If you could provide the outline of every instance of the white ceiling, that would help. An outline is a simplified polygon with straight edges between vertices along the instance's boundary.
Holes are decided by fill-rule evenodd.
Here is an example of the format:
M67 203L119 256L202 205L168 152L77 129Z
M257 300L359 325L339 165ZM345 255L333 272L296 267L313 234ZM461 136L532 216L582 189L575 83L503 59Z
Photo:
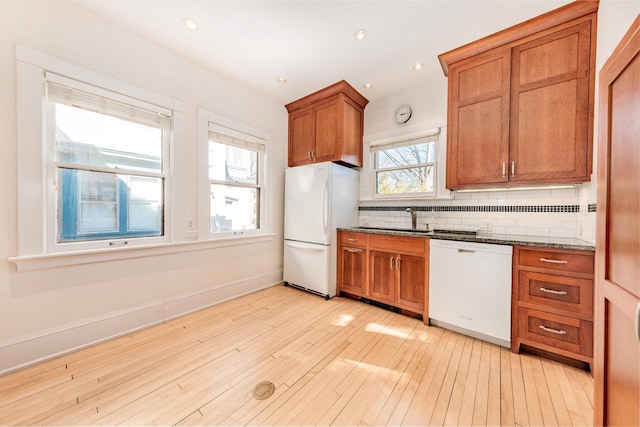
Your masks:
M234 80L286 103L344 79L371 101L392 94L423 84L430 80L444 78L437 55L566 4L569 0L457 0L385 1L286 1L159 0L73 0L79 4L161 45L165 46ZM187 30L181 22L187 16L200 23L197 32ZM360 43L351 36L360 28L368 29L368 38ZM413 71L412 66L419 61L426 66L420 72ZM283 84L276 81L279 76L286 76L287 82ZM362 85L370 81L374 86L367 90Z

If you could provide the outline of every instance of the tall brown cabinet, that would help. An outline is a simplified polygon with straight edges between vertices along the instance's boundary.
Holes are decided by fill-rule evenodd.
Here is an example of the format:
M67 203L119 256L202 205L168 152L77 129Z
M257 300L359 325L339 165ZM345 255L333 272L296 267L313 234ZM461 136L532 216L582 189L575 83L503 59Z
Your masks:
M592 160L592 142L597 1L579 1L438 56L448 79L448 105L447 188L454 189L583 182L590 179Z
M595 347L595 374L594 425L640 425L640 16L638 16L625 36L600 72L599 117L597 234L596 253Z

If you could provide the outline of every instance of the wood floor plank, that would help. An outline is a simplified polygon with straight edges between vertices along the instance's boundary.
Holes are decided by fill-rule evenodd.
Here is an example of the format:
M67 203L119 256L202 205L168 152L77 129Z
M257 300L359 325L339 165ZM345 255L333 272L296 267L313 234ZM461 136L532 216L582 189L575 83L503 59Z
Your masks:
M531 425L542 426L544 422L537 391L532 363L535 356L525 354L521 358L522 373L526 397L526 404L529 416L529 421Z
M508 348L501 348L500 351L500 424L505 425L515 425L514 404L514 397L512 379L511 356Z
M532 358L531 361L537 393L544 425L547 426L558 426L558 422L552 400L548 384L545 377L540 358Z
M571 417L570 417L565 400L565 397L562 392L555 372L553 368L553 362L546 359L541 359L542 366L545 380L548 385L549 390L554 412L557 418L558 425L563 426L568 426L572 425Z
M453 426L458 425L458 421L462 410L464 392L469 370L473 348L475 341L476 340L467 336L462 352L461 359L455 381L447 411L445 418L444 425L449 426Z
M510 353L511 378L514 404L514 415L515 425L526 426L530 425L529 418L529 414L522 367L521 356Z
M486 425L501 425L501 380L500 376L501 370L501 359L500 355L501 351L500 347L490 343L490 353L489 380L487 406L487 412Z
M455 334L455 347L453 350L450 361L447 367L446 373L442 381L442 385L436 401L434 405L433 412L429 421L429 425L443 425L452 394L462 355L462 351L466 340L466 336L459 334Z
M415 393L405 416L402 421L403 425L427 425L430 419L449 365L455 344L456 334L449 331L445 331L439 344L438 349L434 354Z
M469 365L469 369L464 386L464 391L462 399L463 404L460 413L458 424L467 426L472 425L473 420L476 391L480 369L482 348L482 341L476 339L474 342Z
M0 377L0 425L339 425L471 425L590 425L593 414L593 380L589 373L535 356L513 354L492 344L424 324L419 320L345 298L324 299L289 287L276 286L139 331ZM264 379L275 383L274 395L264 401L253 398L253 386Z
M422 361L431 342L427 338L430 333L434 334L436 332L429 330L416 328L415 340L417 341L418 345L415 352L407 355L406 359L407 363L402 365L398 366L398 370L401 374L393 389L378 414L373 423L368 423L371 425L390 425L390 420L403 397L414 373Z
M478 372L478 378L475 391L475 399L474 403L472 425L478 426L487 425L487 421L489 386L491 355L491 345L487 342L482 342L480 357L480 362Z

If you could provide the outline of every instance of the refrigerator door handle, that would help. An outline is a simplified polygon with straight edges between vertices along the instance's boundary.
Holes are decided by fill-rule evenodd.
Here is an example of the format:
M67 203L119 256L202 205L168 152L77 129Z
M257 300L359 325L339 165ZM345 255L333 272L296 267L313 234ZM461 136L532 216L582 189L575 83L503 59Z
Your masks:
M315 251L324 251L326 250L326 246L321 245L309 244L300 243L289 241L285 241L285 244L291 247L295 248L308 250Z
M328 229L328 211L329 207L328 192L328 184L325 182L323 190L323 223L325 235L327 233Z

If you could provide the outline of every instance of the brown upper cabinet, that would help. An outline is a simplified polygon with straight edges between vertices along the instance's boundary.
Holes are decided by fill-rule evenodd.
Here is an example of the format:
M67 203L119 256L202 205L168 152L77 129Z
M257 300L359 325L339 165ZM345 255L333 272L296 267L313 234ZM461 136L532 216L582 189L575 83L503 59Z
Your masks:
M448 105L447 188L454 189L583 182L589 180L592 169L593 119L597 1L577 1L538 17L443 54L439 58L444 72L448 77Z
M319 162L331 161L351 166L362 167L364 108L369 101L345 81L341 81L326 88L286 105L289 116L289 132L288 163L290 167Z

